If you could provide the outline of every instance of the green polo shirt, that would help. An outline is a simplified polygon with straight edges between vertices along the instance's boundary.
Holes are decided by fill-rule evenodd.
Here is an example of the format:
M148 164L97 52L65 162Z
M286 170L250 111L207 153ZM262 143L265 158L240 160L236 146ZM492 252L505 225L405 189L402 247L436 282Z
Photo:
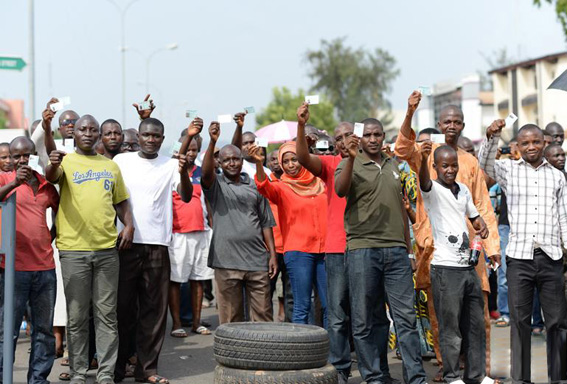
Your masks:
M403 192L398 168L395 160L382 153L382 161L380 165L369 159L361 150L360 150L354 161L351 187L346 197L347 201L344 218L345 228L347 236L347 249L351 250L367 248L405 247L404 224L401 197ZM335 178L343 169L348 159L343 159L336 169Z

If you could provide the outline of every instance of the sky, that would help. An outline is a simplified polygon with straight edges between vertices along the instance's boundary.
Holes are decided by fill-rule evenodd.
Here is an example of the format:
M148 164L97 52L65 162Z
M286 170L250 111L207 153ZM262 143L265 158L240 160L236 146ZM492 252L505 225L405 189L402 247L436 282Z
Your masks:
M186 109L196 109L205 122L205 127L220 114L233 114L250 105L260 112L271 100L272 88L285 86L295 91L300 88L307 89L312 85L305 56L307 50L319 48L321 41L345 36L347 45L368 49L383 48L395 57L400 72L388 97L395 109L404 109L408 95L418 86L456 79L489 67L481 54L489 55L505 47L513 58L527 59L567 50L565 40L552 7L546 4L539 9L532 5L532 0L484 0L466 1L444 0L357 0L353 1L321 0L302 1L292 0L195 1L191 0L137 0L129 9L125 17L127 74L126 81L127 116L124 127L136 127L140 122L131 103L144 99L148 73L151 95L157 106L154 115L166 124L166 146L174 141L189 122L185 115ZM69 107L81 114L92 114L101 122L108 118L122 119L121 56L121 16L110 0L54 0L35 2L36 109L34 117L38 118L50 97L70 96L72 103ZM5 0L2 5L0 56L18 56L28 60L28 0ZM21 72L0 71L0 98L28 100L28 67ZM146 71L147 55L172 43L179 44L176 50L159 52L153 56L148 72ZM229 141L234 129L233 124L223 124L221 140ZM249 115L244 129L255 129L254 115ZM122 8L132 0L113 0Z

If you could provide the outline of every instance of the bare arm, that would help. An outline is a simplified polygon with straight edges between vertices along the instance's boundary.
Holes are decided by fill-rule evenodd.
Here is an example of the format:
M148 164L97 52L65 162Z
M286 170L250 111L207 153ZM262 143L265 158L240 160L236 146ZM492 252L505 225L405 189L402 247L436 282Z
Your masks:
M271 280L277 273L278 268L277 265L276 252L275 247L275 243L273 235L273 230L270 226L265 228L262 228L262 232L265 243L268 249L270 255L269 264L269 276Z
M249 150L249 154L254 160L256 164L256 177L259 182L263 182L267 177L265 173L263 165L264 161L264 158L262 148L259 147L255 145L252 145Z
M243 131L245 113L237 113L234 117L235 122L236 124L236 128L234 133L233 136L231 144L239 148L240 149L242 149L242 129Z
M220 135L220 124L217 122L212 122L209 128L210 142L207 150L204 157L202 167L202 172L201 183L204 188L208 189L212 186L215 181L216 177L215 170L215 166L214 151L216 143Z
M44 142L47 155L50 156L51 152L57 150L53 134L52 127L52 121L56 113L51 110L51 105L58 102L59 99L53 98L47 103L46 107L42 113L42 128L44 131Z
M415 112L419 105L421 98L421 93L417 91L413 91L408 100L408 105L406 114L404 120L400 129L400 134L401 134L408 138L410 137L413 131L411 127L412 120Z
M48 181L52 183L56 183L60 178L63 172L60 167L62 160L65 155L65 153L61 151L55 150L50 153L49 158L50 162L47 166L45 170L45 176Z
M304 102L298 109L297 113L298 121L296 145L298 162L315 176L320 176L322 172L322 165L321 160L317 155L312 155L309 151L309 147L305 133L305 125L309 118L309 104Z
M119 250L125 249L129 249L132 244L134 231L132 211L128 199L126 199L119 203L114 206L118 216L120 220L124 225L123 229L118 236L119 242Z
M420 189L423 191L428 192L431 190L432 184L429 171L427 162L432 149L432 145L431 141L425 141L422 146L422 161L419 172Z
M357 136L353 134L346 139L345 144L349 152L349 156L343 169L339 173L335 175L335 191L339 197L345 197L348 193L350 189L352 181L353 166L356 157L358 153L358 148L360 140Z

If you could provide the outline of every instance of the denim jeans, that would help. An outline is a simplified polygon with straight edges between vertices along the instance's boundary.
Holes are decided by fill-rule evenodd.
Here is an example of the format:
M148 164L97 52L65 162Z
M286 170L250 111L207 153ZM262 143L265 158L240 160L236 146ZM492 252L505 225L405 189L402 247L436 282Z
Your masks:
M328 330L330 346L329 362L335 367L337 371L344 373L348 376L351 368L351 358L349 338L350 328L350 306L348 284L348 277L346 273L345 260L345 254L331 253L327 253L325 262L327 278L327 290Z
M53 332L53 321L56 292L56 274L54 269L45 271L15 271L14 308L14 353L16 348L23 316L26 311L28 302L31 310L30 316L31 326L31 350L29 358L29 366L27 378L27 383L40 384L48 383L47 379L51 371L55 357L55 338ZM3 325L4 304L4 269L0 274L0 289L1 295L0 320ZM3 327L0 327L0 378L2 374L3 355Z
M348 273L353 335L358 361L359 370L363 379L369 383L380 383L388 380L390 374L383 371L387 364L387 348L389 323L385 311L386 294L388 300L398 338L399 348L403 363L404 381L410 384L426 383L426 377L422 364L419 336L416 326L416 315L414 307L415 293L410 262L405 247L392 247L390 248L375 248L348 250L346 262Z
M505 317L509 319L508 296L508 286L506 276L507 267L506 262L506 250L508 243L509 239L510 227L507 225L499 225L498 230L500 239L501 253L501 266L498 271L498 288L497 305L500 316Z
M323 319L324 327L327 328L327 285L325 267L325 254L311 254L298 251L289 251L284 254L284 259L291 283L293 294L293 308L292 323L308 324L309 314L311 306L311 295L314 284L316 286L321 302L323 313Z

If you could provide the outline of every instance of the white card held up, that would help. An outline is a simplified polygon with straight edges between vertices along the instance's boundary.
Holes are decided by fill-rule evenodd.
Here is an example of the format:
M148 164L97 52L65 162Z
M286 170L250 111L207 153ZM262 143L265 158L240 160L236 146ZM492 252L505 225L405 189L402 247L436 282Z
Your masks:
M192 120L193 118L194 120L197 116L197 110L187 110L186 113L186 117Z
M222 115L218 115L217 117L217 121L222 124L225 123L229 123L233 121L233 116L230 114L226 114Z
M30 167L37 172L40 172L41 170L39 164L39 156L35 155L30 155L28 162L28 166Z
M58 98L59 102L63 103L64 106L66 106L70 104L71 104L71 98L68 96L64 97Z
M510 113L506 118L505 121L506 127L512 127L512 126L518 119L518 118L514 113Z
M50 105L50 108L53 112L57 112L63 109L64 107L63 103L59 102L58 102Z
M426 86L420 86L419 88L418 86L418 91L424 96L431 96L432 94L431 88Z
M316 142L316 148L319 149L325 149L325 150L329 148L329 144L327 140L320 140Z
M255 108L252 106L248 107L245 107L244 110L247 114L251 114L255 113Z
M355 123L354 126L354 134L360 138L363 136L364 130L364 124L362 123Z
M64 151L67 153L74 153L75 149L74 140L72 139L66 139L64 145Z
M257 137L255 140L255 145L259 147L267 148L268 144L268 140L265 138Z
M138 104L138 110L147 110L151 109L151 103L148 101L143 101Z
M178 153L181 147L182 143L178 141L179 142L175 142L170 150L170 155L173 155Z
M430 140L434 143L441 144L445 144L445 135L443 134L431 134L430 136Z
M319 104L319 95L309 95L305 97L305 102L306 102L311 105L314 105Z

